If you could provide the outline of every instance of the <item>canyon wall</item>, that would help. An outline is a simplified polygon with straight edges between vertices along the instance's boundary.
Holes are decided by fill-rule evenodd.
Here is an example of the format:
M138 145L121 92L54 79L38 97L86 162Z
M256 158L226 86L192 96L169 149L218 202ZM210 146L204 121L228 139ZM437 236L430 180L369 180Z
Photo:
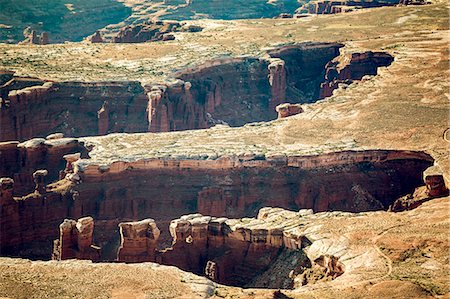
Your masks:
M69 82L46 82L41 85L37 85L16 90L8 90L8 95L3 99L3 103L0 108L0 141L17 140L21 141L36 137L44 137L52 133L61 132L70 137L94 135L102 135L112 132L145 132L147 128L146 114L147 100L143 87L137 82L115 82L93 83Z
M344 45L335 43L304 43L268 50L266 58L241 57L217 59L173 74L173 79L163 83L150 83L143 86L137 82L105 82L99 83L63 82L46 82L30 78L14 78L0 88L0 141L17 140L21 141L35 137L43 137L54 132L62 132L66 136L73 137L125 132L161 132L208 128L216 124L227 124L231 126L241 126L247 123L276 119L276 106L283 103L309 103L330 95L341 84L350 84L355 80L359 80L365 75L375 75L379 66L387 66L393 61L393 57L383 52L366 52L339 56L339 49Z
M216 160L167 160L159 159L130 162L115 162L108 166L85 165L90 160L82 159L74 163L74 174L54 184L47 186L45 195L34 193L28 196L16 198L2 198L1 235L1 250L4 255L38 256L45 258L36 248L44 248L43 243L50 247L58 235L57 226L66 218L77 219L88 215L96 220L102 233L95 237L95 243L104 248L111 248L102 253L104 259L111 256L111 250L116 250L118 239L111 240L119 222L132 221L151 217L160 223L161 239L168 238L167 229L169 222L183 214L199 213L220 217L236 217L255 216L261 207L272 206L295 210L302 208L310 208L316 211L338 210L349 211L362 211L386 209L397 198L412 191L416 187L422 184L422 171L432 164L432 159L424 153L397 151L367 151L363 152L344 152L314 156L290 157L223 157ZM23 252L24 248L30 248L30 253Z
M280 59L284 61L286 72L286 101L292 103L308 103L313 102L319 99L320 89L320 84L324 81L325 71L325 66L332 60L339 55L339 49L344 45L336 43L306 43L296 46L288 46L269 51L270 57ZM285 101L280 101L273 106L274 108Z
M64 169L66 165L64 155L72 153L83 153L84 158L86 154L86 150L82 144L76 140L71 138L51 139L47 140L42 138L37 138L22 143L16 142L0 142L0 177L8 177L13 179L15 183L14 191L16 196L23 196L32 192L35 186L32 175L36 170L43 169L48 169L48 174L45 181L50 182L59 179L60 171Z
M325 67L325 81L320 84L320 98L328 97L332 95L334 89L338 88L340 84L349 85L355 80L361 80L365 75L373 76L377 74L378 67L385 67L390 65L395 60L392 56L384 52L376 52L368 51L363 53L355 53L346 55L342 55L329 62Z
M305 4L300 8L296 11L303 13L316 14L332 14L346 12L351 11L355 9L368 8L380 7L385 6L394 6L400 3L400 0L384 1L357 1L335 0L331 1L325 0L318 1L313 1Z

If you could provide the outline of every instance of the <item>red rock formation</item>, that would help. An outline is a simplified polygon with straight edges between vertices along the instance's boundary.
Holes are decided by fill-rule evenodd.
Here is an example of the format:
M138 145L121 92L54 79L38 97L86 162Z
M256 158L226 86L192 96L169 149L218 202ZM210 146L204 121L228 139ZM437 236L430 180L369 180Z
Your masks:
M284 104L278 105L276 108L277 113L278 111L278 119L285 118L291 116L296 115L303 112L303 108L298 104L292 104L286 103Z
M43 137L56 131L61 132L68 136L82 136L95 135L116 132L145 132L148 126L146 115L147 99L142 86L137 82L121 82L83 83L71 82L55 83L47 82L40 86L33 86L18 90L10 90L6 98L8 105L0 109L0 141L15 140L24 140L36 137Z
M163 21L150 22L145 23L126 27L121 29L119 33L113 39L112 43L139 43L153 41L164 40L165 35L171 32L177 31L181 26L181 24L177 22ZM168 34L165 40L169 40L168 38Z
M157 248L157 244L160 232L153 219L147 219L137 222L125 222L119 224L121 241L121 244L118 250L117 256L117 260L123 262L138 262L155 261L155 256Z
M42 45L46 45L50 43L49 39L49 35L48 32L42 32L42 33L39 39L39 44Z
M103 43L103 39L101 34L100 31L96 31L95 34L92 35L89 39L90 42L93 43Z
M88 160L77 161L70 177L47 187L45 195L34 194L11 201L0 209L0 250L6 254L21 254L23 248L28 248L33 256L46 257L40 250L47 249L57 236L54 228L66 218L76 219L88 215L94 217L102 228L102 237L95 240L105 248L111 248L116 241L110 239L119 222L136 220L151 217L160 223L163 230L172 218L199 211L207 212L214 216L240 217L254 216L261 207L273 206L291 209L310 208L316 211L333 210L361 211L387 208L395 198L412 191L421 181L422 171L432 164L430 157L422 153L386 151L369 151L365 152L344 152L316 156L288 157L232 157L213 160L170 160L154 159L125 162L115 162L108 166L89 165ZM109 249L103 253L114 258ZM61 154L62 166L58 169L64 169L64 161ZM49 172L49 177L58 174Z
M324 81L323 74L326 64L339 55L339 49L344 45L336 43L305 43L296 45L283 47L268 51L270 58L277 58L283 60L286 74L286 85L285 98L296 103L303 103L314 102L319 98L320 90L320 84ZM275 101L272 107L273 110L278 105L286 101L280 97L279 101Z
M92 245L94 228L94 221L92 217L79 218L78 221L66 219L64 221L59 227L60 235L59 239L54 241L54 248L52 258L56 260L77 259L86 259L96 261L98 261L100 257L100 248L96 246Z
M304 43L268 51L269 59L253 58L246 57L219 59L174 74L175 79L163 84L148 84L144 88L136 82L121 82L86 83L68 82L60 83L42 82L40 86L36 86L36 82L21 89L13 84L0 88L1 95L0 124L5 130L0 130L0 140L22 140L38 136L45 136L57 130L67 136L102 135L115 132L160 132L206 128L219 124L228 124L232 126L240 126L250 122L273 120L276 116L274 109L288 98L294 103L314 102L321 97L329 96L338 85L360 79L367 74L376 74L377 67L389 65L393 58L387 54L368 52L332 60L338 55L341 44L319 43ZM34 110L39 106L39 114ZM323 75L326 66L325 80Z
M33 177L35 184L35 193L37 194L44 195L46 192L46 187L45 178L48 174L48 171L46 170L38 170L33 173Z
M349 85L355 80L361 80L366 75L376 75L378 67L384 67L388 66L393 62L394 58L390 55L384 52L373 52L369 51L362 53L355 53L345 56L341 56L329 62L326 66L325 81L321 84L320 97L321 98L327 97L332 95L334 89L338 88L340 84Z
M166 41L175 40L175 36L172 34L164 34L162 37L162 41Z
M109 102L105 101L100 109L97 113L98 117L98 133L99 135L103 135L107 134L109 126L109 114L108 103Z
M236 220L228 220L224 218L215 218L196 214L184 216L171 222L170 229L173 240L173 244L171 248L158 252L157 257L157 262L170 265L175 265L185 270L200 274L206 273L212 280L225 284L244 286L253 278L264 272L279 255L281 250L302 250L302 242L297 239L291 240L289 236L283 236L283 231L279 229L254 229L248 228L243 225L235 224Z
M15 142L6 142L0 143L0 177L10 177L14 179L15 183L15 190L16 194L22 196L27 194L33 192L35 185L32 174L37 170L44 168L48 169L48 182L54 181L60 177L59 171L64 169L66 163L63 158L64 155L71 153L85 153L86 151L83 145L74 139L67 138L46 140L41 138L36 138L23 143Z
M343 263L338 260L340 259L334 256L327 255L323 255L314 260L314 264L315 264L323 268L325 272L325 275L328 276L332 277L333 279L338 277L344 273L345 271L345 267Z
M13 202L14 200L13 195L14 181L10 178L0 178L0 201L1 199L0 205L5 205L5 206Z
M276 106L284 102L286 98L286 77L285 62L280 59L272 59L272 60L268 67L269 69L269 83L271 87L271 93L272 97L270 101L269 109L275 109Z
M50 43L49 40L49 36L48 32L42 32L41 35L37 35L36 30L31 30L28 26L28 28L24 30L24 32L25 40L20 43L22 44L26 44L28 43L38 45L46 45Z
M390 211L395 212L399 212L413 209L419 206L423 203L438 197L444 197L449 195L449 190L446 185L443 177L443 173L439 166L435 165L425 170L423 176L423 180L426 186L421 186L415 189L413 193L404 196L396 200L389 208Z
M439 166L435 165L435 166L430 167L425 171L423 176L427 191L428 196L433 197L431 198L449 196L449 190L446 185L444 180L443 173Z

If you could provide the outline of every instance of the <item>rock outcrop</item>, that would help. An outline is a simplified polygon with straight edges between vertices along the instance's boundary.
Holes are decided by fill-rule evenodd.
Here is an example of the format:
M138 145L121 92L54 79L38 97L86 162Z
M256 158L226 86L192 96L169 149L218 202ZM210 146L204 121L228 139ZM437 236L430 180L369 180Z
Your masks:
M347 55L342 55L331 61L326 65L325 80L320 86L320 98L324 98L333 95L333 90L341 86L347 86L356 80L360 80L365 76L376 75L379 67L387 67L395 60L392 56L384 52L375 52L369 51L362 53L354 53Z
M78 219L78 221L66 219L64 221L59 227L60 235L59 239L54 241L54 248L52 256L52 259L58 260L75 259L84 259L98 261L100 257L100 248L93 245L94 220L91 216Z
M124 222L119 224L120 232L120 237L121 243L117 255L117 260L123 262L136 262L155 261L157 257L155 257L158 246L157 242L160 234L160 232L153 219L147 219L137 222Z
M59 172L65 168L66 162L63 157L68 154L79 153L86 157L87 151L85 147L78 140L70 138L54 139L47 140L42 138L36 138L22 143L16 142L0 142L0 177L9 177L15 180L14 187L16 196L23 196L34 191L36 185L33 179L33 173L37 170L44 168L48 170L47 182L51 182L57 180L60 176Z
M449 196L449 190L446 185L445 182L442 169L439 166L435 165L425 170L423 176L423 181L425 184L425 186L421 186L415 189L413 193L404 196L396 200L389 208L389 210L395 212L399 212L407 210L411 210L419 206L425 202L435 198Z
M286 88L285 92L286 98L295 103L307 103L314 102L319 99L320 91L320 86L324 79L324 71L327 64L335 58L339 56L339 50L344 45L336 43L304 43L302 44L282 47L277 49L269 50L268 53L271 58L283 59L286 76L285 80L286 84ZM272 109L280 104L287 101L281 97L273 102Z
M23 44L29 44L42 45L46 45L50 43L49 38L49 33L47 32L43 32L39 35L37 34L35 30L30 30L32 29L26 30L28 29L24 30L25 40L20 43Z
M387 66L393 61L393 57L383 52L367 52L339 56L339 49L344 45L333 43L304 43L268 50L266 58L243 57L218 59L172 74L173 78L163 83L150 83L143 87L137 82L106 82L92 83L70 82L50 82L23 80L21 84L15 83L16 79L0 88L0 124L5 130L0 130L0 141L15 140L24 140L35 137L43 137L56 131L72 137L128 132L161 132L209 128L217 124L241 126L247 123L272 120L276 118L275 107L287 101L294 103L309 103L330 95L340 85L350 84L366 75L375 75L379 66Z
M100 32L101 31L97 31L91 36L90 36L88 40L92 43L103 43L103 38Z
M277 259L284 251L293 252L302 255L302 248L309 242L301 236L285 235L280 227L264 228L264 220L253 219L247 224L235 220L205 216L195 214L184 216L171 222L170 231L173 238L172 247L158 252L157 259L158 263L173 265L185 270L200 274L206 274L210 279L225 284L241 286L247 285L251 280L265 272ZM307 262L306 256L300 263ZM290 267L299 267L291 263ZM289 280L287 275L282 279ZM278 287L269 285L266 287Z
M56 131L70 137L96 135L114 132L145 132L148 126L146 116L147 99L143 87L137 82L105 82L97 83L63 82L58 83L46 82L41 85L26 87L22 89L9 89L8 94L3 98L7 105L2 105L0 112L0 141L19 140L21 141L37 137L44 137Z
M174 40L173 35L169 35L169 33L176 31L181 27L181 24L177 22L163 21L156 21L154 22L150 21L145 23L137 25L132 25L122 28L120 31L112 40L113 43L138 43L156 41L163 40L170 40L169 36L172 36Z
M242 217L255 216L261 207L274 206L292 209L309 208L318 211L336 210L359 211L386 209L397 198L410 192L422 183L422 172L432 164L432 159L424 153L387 151L367 151L363 152L344 152L314 156L284 157L223 157L213 160L177 160L149 159L125 162L121 161L102 166L89 163L89 159L81 159L68 166L60 154L61 166L55 169L73 168L63 180L46 186L44 195L35 193L10 200L9 196L1 199L2 205L0 221L1 252L5 255L15 254L45 258L52 240L57 238L54 228L65 219L77 219L90 214L95 219L102 234L95 242L105 249L102 253L112 258L111 250L118 241L110 239L120 222L136 220L152 217L166 234L169 222L183 214L200 213L218 217ZM49 168L48 182L51 176L58 177L59 173ZM30 171L31 191L34 188ZM27 247L28 253L22 252Z
M391 6L395 6L403 1L395 0L391 1L389 0L373 1L335 0L321 0L317 1L312 1L304 5L296 11L301 13L316 14L333 14L354 11L352 10L359 9L372 8L376 7ZM421 2L422 0L416 1Z
M278 114L278 119L285 118L291 116L296 115L303 112L304 111L300 104L292 104L286 103L284 104L278 105L276 108L276 110Z

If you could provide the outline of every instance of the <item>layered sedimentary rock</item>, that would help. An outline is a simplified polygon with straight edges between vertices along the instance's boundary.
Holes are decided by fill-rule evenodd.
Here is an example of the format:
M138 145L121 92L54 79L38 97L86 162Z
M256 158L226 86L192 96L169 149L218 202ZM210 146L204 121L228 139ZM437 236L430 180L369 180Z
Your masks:
M402 2L398 0L388 1L361 1L331 0L333 1L325 0L321 0L319 1L314 1L306 4L297 10L299 12L313 14L332 14L352 11L355 9L370 8L386 6L394 6Z
M113 37L112 42L115 43L137 43L154 41L163 40L169 40L167 34L178 30L181 26L181 24L177 22L161 21L150 22L152 21L137 25L132 25L121 29L117 36Z
M297 11L302 13L317 14L333 14L354 11L352 10L359 9L371 8L387 6L406 5L423 5L431 3L424 0L392 0L370 1L364 1L328 0L320 0L318 1L313 1L303 5L301 8L297 9Z
M297 262L301 265L291 263L286 266L292 268L280 274L279 279L289 281L288 273L291 269L301 266L306 266L309 261L301 250L309 241L302 237L284 233L282 227L264 227L264 221L256 219L249 219L249 223L243 223L238 220L205 216L198 214L184 216L171 222L170 231L173 238L172 247L157 253L157 263L173 265L185 270L200 274L204 274L211 279L224 284L244 286L267 270L272 263L276 263L277 259L288 252L303 257ZM268 282L267 287L279 287Z
M85 218L78 219L78 221L67 219L59 226L60 235L58 239L54 241L54 247L52 257L52 259L58 260L75 259L86 259L96 261L100 258L100 248L93 245L94 221L92 217L83 217Z
M33 178L33 174L36 170L43 169L48 169L47 183L57 180L60 176L59 171L65 168L66 162L63 157L67 154L76 153L83 153L83 157L86 157L86 148L79 142L75 139L68 138L52 139L37 138L21 143L16 141L12 142L0 142L0 177L9 177L15 180L15 196L22 196L33 192L35 185Z
M153 219L146 219L138 222L125 222L119 224L120 232L120 237L121 243L117 255L117 260L124 262L136 262L155 261L155 256L158 246L157 242L160 234L160 232Z
M283 59L286 76L285 80L286 82L286 99L279 98L279 102L274 102L273 109L278 105L287 101L293 103L303 103L314 102L319 98L320 90L320 84L324 81L325 67L329 62L339 55L339 49L344 45L336 43L304 43L304 44L282 47L278 49L271 50L267 53L273 58Z
M119 222L138 220L152 217L159 223L164 235L169 221L182 215L197 212L218 217L237 217L254 216L262 206L273 206L291 209L310 208L316 211L336 210L353 211L363 211L385 209L397 198L412 191L421 184L423 171L432 164L432 159L424 153L395 151L377 151L355 152L350 151L314 156L286 157L243 156L224 157L214 160L181 160L149 159L125 162L121 161L105 166L90 164L88 159L81 159L72 164L73 171L61 181L47 186L45 194L33 194L13 200L6 200L1 210L1 253L26 255L21 249L32 248L30 255L45 257L39 250L57 237L56 227L66 218L77 219L87 215L91 216L102 225L102 237L95 242L105 248L110 248L113 240L109 240ZM111 256L111 252L105 250L102 254Z
M104 134L111 132L142 132L147 130L146 112L147 100L143 87L137 82L123 82L117 83L113 82L97 83L65 82L58 83L46 82L41 85L33 86L17 90L9 90L8 95L2 99L8 104L0 106L0 141L13 140L24 140L36 137L44 137L52 133L61 132L70 137Z
M396 200L389 208L389 210L395 212L399 212L413 209L419 206L425 202L435 198L449 196L449 190L446 185L443 175L442 169L439 166L435 165L425 170L423 176L423 180L426 186L421 186L417 188L413 192L402 197Z
M149 131L155 132L206 128L216 124L228 124L232 126L239 126L249 122L270 120L275 118L275 107L287 101L295 103L302 102L312 102L318 99L320 91L320 83L324 81L325 65L339 54L339 49L343 45L331 43L306 43L268 51L269 59L260 59L247 57L216 60L197 67L187 69L175 74L177 80L169 84L156 84L146 86L149 91Z
M236 19L272 18L282 13L293 13L298 6L297 0L279 0L270 2L257 0L230 0L226 2L215 0L166 0L163 2L171 7L161 17L171 20L182 20L203 18L231 20Z
M334 89L338 88L341 85L349 85L355 80L360 80L365 76L376 75L377 73L378 67L387 67L395 60L392 56L384 52L375 52L369 51L362 53L354 53L347 55L342 55L331 61L326 65L325 80L320 86L320 98L331 96Z
M28 44L27 43L31 44L42 45L46 45L50 43L49 38L49 33L47 32L43 32L39 35L37 34L35 30L30 30L32 29L27 30L27 28L24 32L25 38L26 39L20 43L24 44Z
M303 112L303 108L298 104L292 104L287 103L279 105L276 108L276 110L278 114L278 119L283 118L285 118L291 116L296 115Z
M144 88L137 82L112 82L92 83L70 82L46 82L29 79L15 79L0 88L0 126L6 130L0 130L0 141L13 140L23 140L34 137L43 137L55 132L61 132L70 137L126 132L161 132L208 128L217 124L227 124L233 126L239 126L252 122L272 120L276 118L275 106L284 103L309 103L330 95L334 89L343 84L349 84L365 75L376 75L378 67L389 65L393 60L392 56L381 52L354 53L350 55L339 56L339 49L344 45L333 43L304 43L270 50L265 58L246 57L217 59L173 74L167 82L146 84Z

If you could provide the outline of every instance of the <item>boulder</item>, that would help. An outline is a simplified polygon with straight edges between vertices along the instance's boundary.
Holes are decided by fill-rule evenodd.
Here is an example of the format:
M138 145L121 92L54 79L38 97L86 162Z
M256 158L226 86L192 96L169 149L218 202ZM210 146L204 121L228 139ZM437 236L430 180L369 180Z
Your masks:
M296 115L303 112L304 111L301 105L299 104L292 104L287 103L279 105L276 108L276 110L278 114L278 119L285 118L291 116Z

